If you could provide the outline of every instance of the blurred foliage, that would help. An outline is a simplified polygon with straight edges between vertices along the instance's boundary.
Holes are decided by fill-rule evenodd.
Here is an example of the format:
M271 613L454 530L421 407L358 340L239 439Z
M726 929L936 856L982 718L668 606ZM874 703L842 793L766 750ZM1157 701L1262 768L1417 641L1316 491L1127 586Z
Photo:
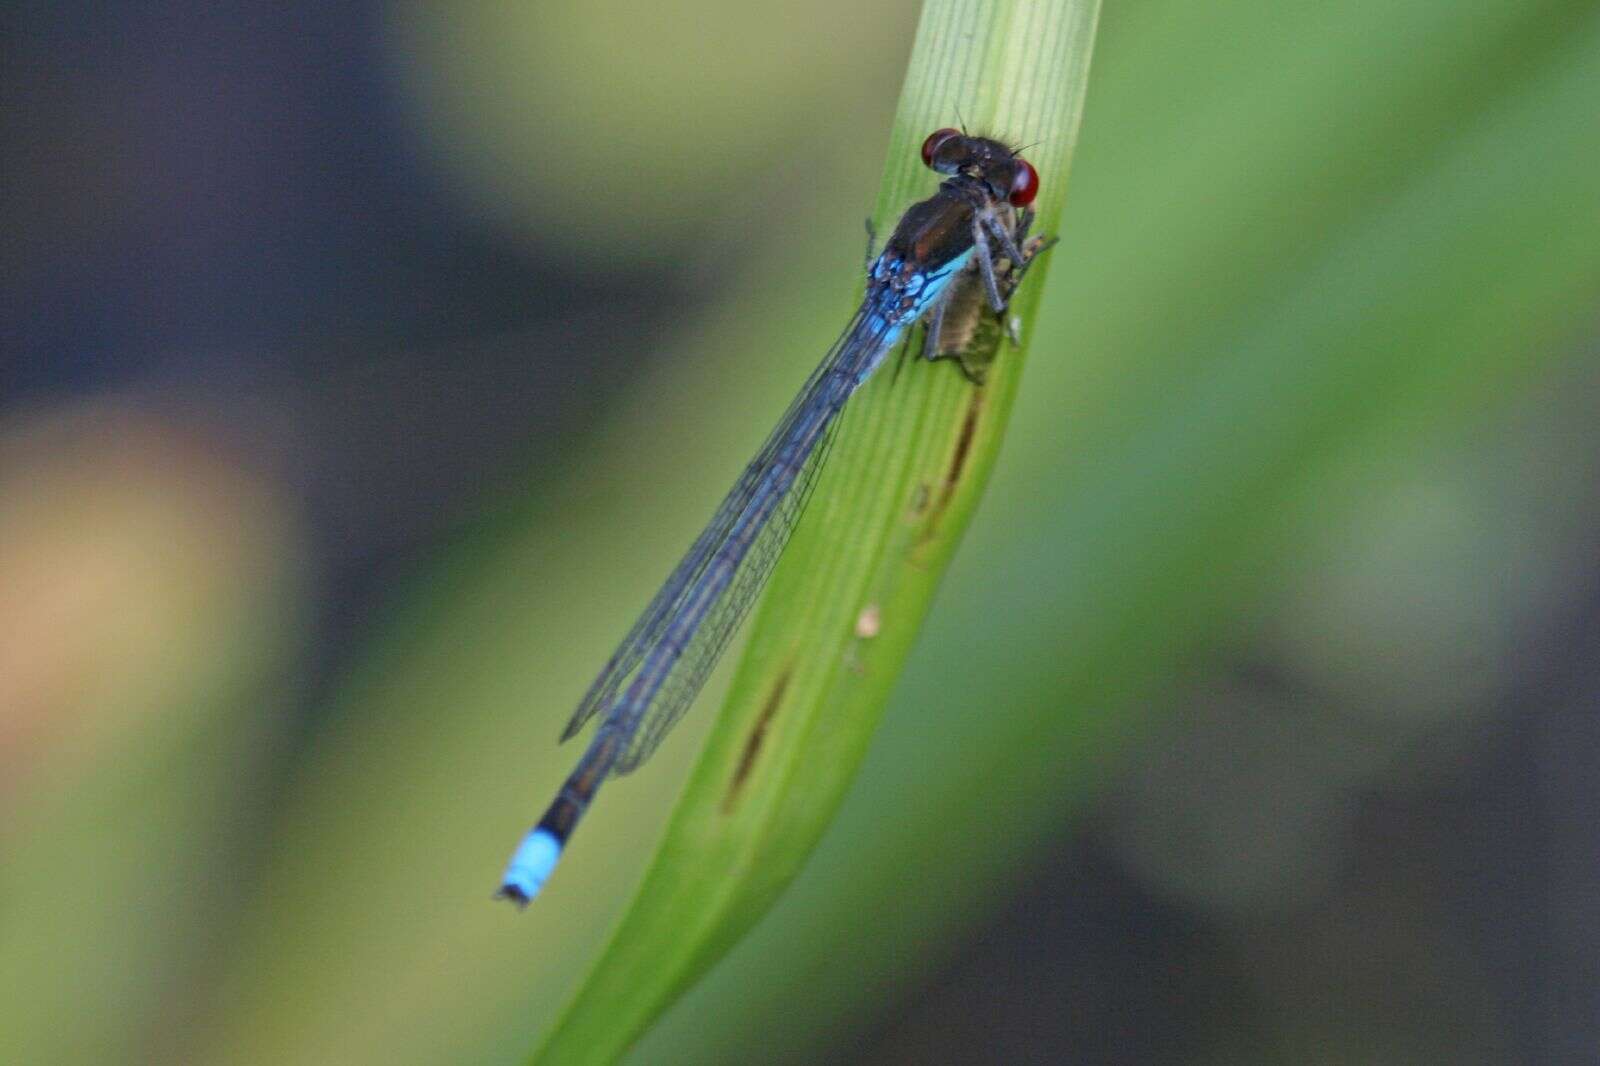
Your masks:
M824 117L874 99L885 116L900 85L916 10L909 4L884 9L837 0L804 5L714 3L690 8L631 0L537 5L481 2L402 4L395 7L396 56L436 166L488 216L524 228L531 239L564 244L563 255L605 263L618 245L649 248L652 238L699 239L762 209L769 193L747 181L753 166L787 167L798 181L820 164L857 166L839 157L838 131ZM871 175L874 163L862 160L860 173ZM743 224L723 237L744 237ZM874 142L862 131L861 149Z
M266 482L206 440L181 436L148 411L101 404L10 418L0 435L0 590L0 767L0 849L6 857L0 871L0 1047L11 1062L118 1061L163 1017L188 1023L173 996L200 964L234 890L228 870L252 867L254 843L237 831L258 819L249 809L272 749L272 719L234 709L268 710L284 669L300 576L298 536Z
M535 492L485 503L499 518L451 547L399 594L281 791L257 787L294 674L290 632L306 601L293 512L250 461L165 434L77 432L83 473L50 474L67 444L32 447L33 416L7 415L0 522L7 656L31 669L0 678L7 777L0 831L0 1030L8 1061L381 1062L517 1061L582 973L636 882L711 715L692 715L647 771L610 790L540 905L519 918L487 901L510 841L573 756L552 742L578 693L829 338L859 265L859 228L915 12L858 5L784 22L760 8L701 7L668 27L644 8L398 6L389 21L397 71L440 166L483 213L599 259L628 256L634 230L707 235L674 283L717 284L726 302L638 345L674 353L638 373L573 453L529 456ZM634 1051L642 1062L815 1061L888 1015L996 900L1010 892L1131 743L1176 727L1159 714L1200 661L1253 641L1314 665L1326 715L1425 716L1468 734L1404 677L1451 678L1481 697L1453 655L1469 644L1490 676L1503 667L1503 628L1548 606L1565 556L1512 555L1504 611L1475 619L1458 604L1501 595L1474 583L1497 546L1560 543L1499 522L1510 508L1559 530L1570 515L1499 495L1571 455L1568 439L1534 434L1525 465L1461 462L1472 492L1433 475L1441 448L1473 456L1476 436L1582 349L1600 289L1593 87L1600 82L1600 22L1591 3L1155 1L1107 6L1070 198L1007 449L854 790L819 850L773 912ZM1309 862L1298 848L1252 851L1270 833L1240 830L1244 792L1219 797L1154 763L1161 789L1128 806L1144 868L1182 890L1248 908L1263 898L1194 874ZM1176 717L1214 720L1212 753L1180 765L1283 771L1285 750L1311 761L1317 732L1234 745L1231 723L1288 729L1270 707L1234 714L1222 698ZM1446 1061L1504 1061L1481 986L1466 983L1429 1014L1418 1044ZM1368 735L1350 726L1333 733L1349 775L1285 799L1327 813L1367 767L1384 772L1438 732ZM1217 1060L1301 1060L1326 1024L1240 1049L1217 1032ZM751 321L789 329L787 350L746 358ZM1371 1061L1359 1014L1324 1056ZM81 518L57 525L26 502L71 499ZM1429 956L1438 971L1474 981L1452 944ZM666 241L640 253L665 266L686 247ZM1161 833L1213 862L1176 861ZM1210 822L1160 825L1213 802ZM1363 935L1327 925L1312 947ZM1191 824L1223 827L1209 850Z

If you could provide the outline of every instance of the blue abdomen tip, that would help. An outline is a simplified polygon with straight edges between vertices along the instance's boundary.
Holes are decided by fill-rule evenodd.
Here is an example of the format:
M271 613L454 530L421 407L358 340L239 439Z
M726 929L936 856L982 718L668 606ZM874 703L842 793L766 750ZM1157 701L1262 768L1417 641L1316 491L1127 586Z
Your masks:
M505 872L498 897L510 899L519 906L525 906L539 891L555 867L562 851L562 843L548 830L538 827L528 833L515 851Z

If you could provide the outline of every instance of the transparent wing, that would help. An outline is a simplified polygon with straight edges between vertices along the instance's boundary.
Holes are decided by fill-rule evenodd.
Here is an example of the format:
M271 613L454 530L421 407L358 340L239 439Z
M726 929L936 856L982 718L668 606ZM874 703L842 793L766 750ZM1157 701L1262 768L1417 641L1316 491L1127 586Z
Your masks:
M611 705L620 687L638 666L697 578L702 574L716 547L725 536L729 527L746 506L766 464L773 442L770 438L757 457L747 467L706 526L630 630L588 690L561 734L562 742L576 735L597 712Z
M608 712L603 726L623 739L624 746L612 771L627 774L647 760L691 703L773 569L804 509L831 443L834 420L853 391L873 369L900 332L900 321L876 314L862 314L831 349L809 398L786 421L777 444L743 511L735 519L660 634L625 691Z
M584 696L561 735L562 742L577 734L594 715L613 706L621 689L660 640L672 619L679 615L692 591L699 585L718 550L727 540L730 532L746 512L784 446L793 436L798 423L816 409L824 392L830 390L842 360L848 357L849 340L860 336L866 316L866 308L859 311L834 346L807 379L791 405L689 549L629 631Z
M670 669L614 769L617 774L627 774L646 762L693 702L771 574L805 508L832 443L835 423L831 413L818 442L804 461L794 481L752 541L724 591L707 612L694 635Z

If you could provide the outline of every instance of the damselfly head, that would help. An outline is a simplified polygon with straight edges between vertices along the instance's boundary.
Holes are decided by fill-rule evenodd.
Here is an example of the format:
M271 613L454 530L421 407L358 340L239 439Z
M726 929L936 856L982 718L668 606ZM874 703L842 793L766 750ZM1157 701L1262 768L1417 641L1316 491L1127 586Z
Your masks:
M971 136L958 129L943 128L929 135L922 145L921 155L925 165L939 173L952 176L959 175L984 183L995 200L1004 200L1017 207L1027 206L1037 195L1039 181L1035 168L1014 151L1000 142L986 138Z

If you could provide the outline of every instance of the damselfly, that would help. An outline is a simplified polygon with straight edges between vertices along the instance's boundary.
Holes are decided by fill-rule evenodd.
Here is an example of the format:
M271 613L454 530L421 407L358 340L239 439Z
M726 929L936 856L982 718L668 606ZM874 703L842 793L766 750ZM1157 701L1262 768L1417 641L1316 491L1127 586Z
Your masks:
M907 209L880 255L869 257L864 301L709 522L589 688L561 736L566 741L596 716L600 722L586 751L539 822L526 834L509 863L498 895L523 906L539 891L601 784L612 774L626 774L646 761L691 703L775 565L804 507L827 452L833 424L846 402L917 319L927 318L923 355L940 358L942 327L954 304L976 305L975 288L998 316L1042 242L1027 237L1039 181L1034 167L1002 143L946 127L931 134L921 146L922 162L945 178L935 195Z

